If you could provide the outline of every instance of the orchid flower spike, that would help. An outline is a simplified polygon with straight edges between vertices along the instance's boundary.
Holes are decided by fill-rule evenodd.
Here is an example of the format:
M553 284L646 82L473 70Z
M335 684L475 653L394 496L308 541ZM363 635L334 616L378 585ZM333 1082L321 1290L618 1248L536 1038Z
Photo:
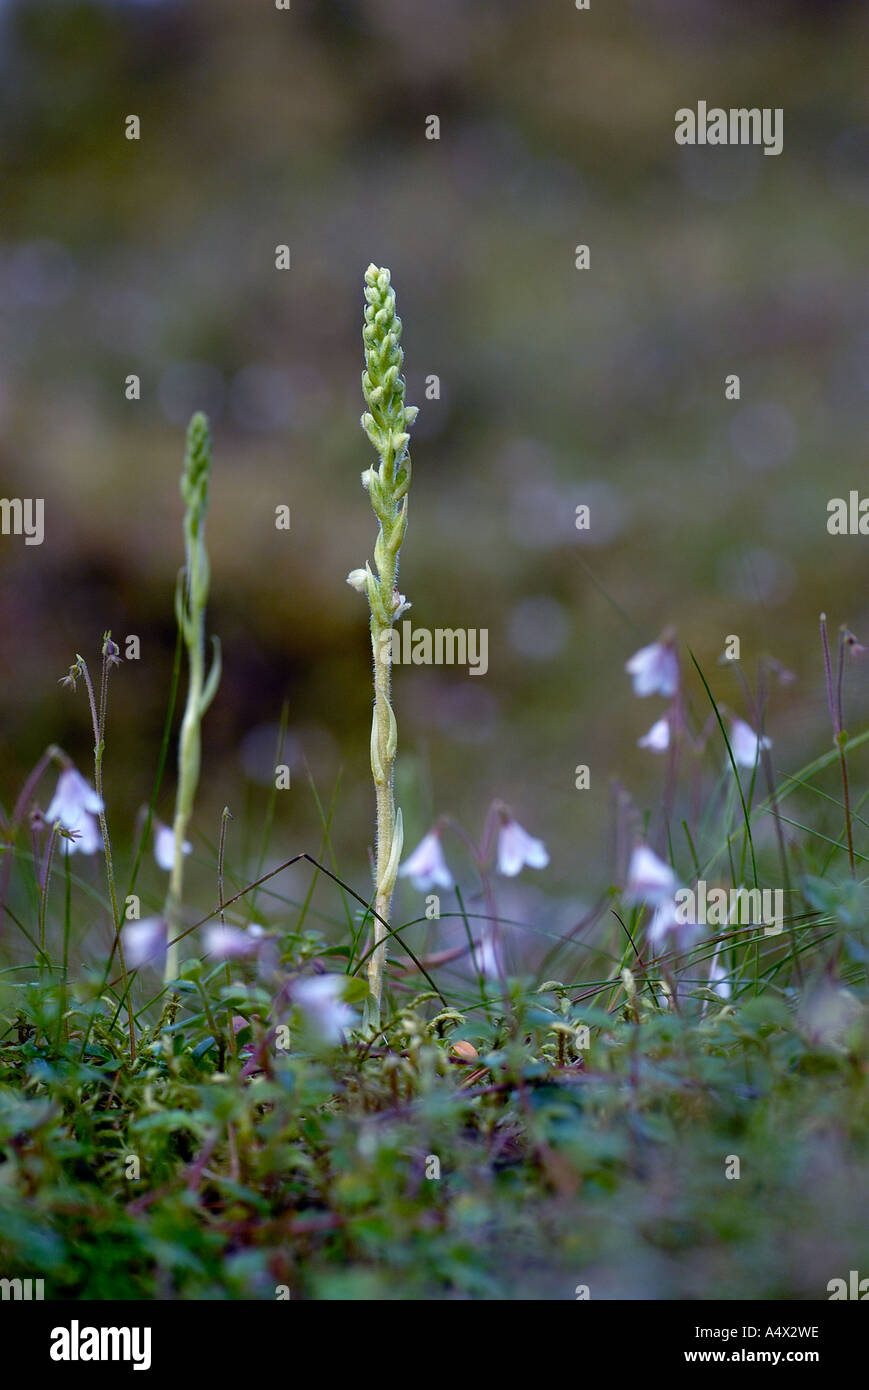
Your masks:
M371 263L365 273L363 341L365 361L361 388L368 408L361 418L361 426L378 455L379 466L366 469L361 477L379 525L374 550L375 573L367 563L363 577L371 615L370 629L374 662L374 705L370 749L372 775L375 787L377 831L374 949L368 961L370 996L366 1004L366 1022L379 1029L390 910L403 844L402 813L395 803L392 779L399 735L391 700L391 640L394 622L410 606L397 587L400 550L407 527L408 495L411 483L410 430L418 409L404 405L406 384L402 373L403 353L400 343L402 330L389 270ZM352 587L362 590L363 572L357 569L347 577Z

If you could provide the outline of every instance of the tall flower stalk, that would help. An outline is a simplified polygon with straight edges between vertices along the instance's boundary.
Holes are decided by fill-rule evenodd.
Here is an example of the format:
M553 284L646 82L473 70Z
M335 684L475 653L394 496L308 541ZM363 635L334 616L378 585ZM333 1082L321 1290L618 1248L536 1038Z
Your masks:
M377 837L375 888L374 950L368 962L369 992L365 1022L379 1029L386 947L387 926L403 843L402 812L396 809L393 788L393 771L397 745L397 725L391 702L392 629L397 617L409 607L397 590L399 555L407 524L407 496L411 479L408 427L416 419L417 408L404 406L406 384L402 376L401 321L397 315L389 270L372 265L365 271L363 339L365 362L361 385L368 410L361 416L361 425L379 457L379 467L364 470L362 480L380 527L374 550L376 576L369 565L352 572L347 582L368 596L374 672L374 706L371 736L371 764L376 796Z
M105 807L102 776L105 741L109 671L120 664L119 648L106 631L103 638L99 702L86 660L79 654L60 684L75 691L78 678L84 681L92 722L94 738L94 792L92 800L87 785L60 749L50 750L63 768L54 797L45 814L50 822L69 820L71 829L78 833L79 845L85 853L94 853L100 843L104 851L114 938L107 966L107 972L117 950L123 983L123 998L128 1016L131 1060L136 1058L135 1016L129 995L129 985L121 929L122 922ZM99 836L91 824L94 813L98 816ZM47 893L50 862L46 861L45 888ZM74 842L67 846L66 853L74 852Z
M847 644L855 640L845 627L840 627L839 637L836 685L834 690L832 666L829 641L827 632L826 615L822 613L820 617L820 628L824 660L828 702L834 736L833 742L838 752L843 789L843 801L850 871L852 878L857 876L852 829L852 818L849 779L846 752L848 736L844 728L843 678L844 672L844 654Z
M188 428L185 461L180 487L186 509L184 521L185 565L179 576L176 592L176 618L187 653L189 674L187 700L179 738L178 755L178 781L173 825L174 855L165 909L169 943L166 959L166 981L175 978L178 968L178 947L173 938L177 933L181 919L185 840L199 779L201 760L201 722L218 688L221 668L219 642L213 637L214 655L207 679L205 672L205 611L209 592L210 568L205 542L205 526L212 459L210 431L207 419L201 412L192 417Z

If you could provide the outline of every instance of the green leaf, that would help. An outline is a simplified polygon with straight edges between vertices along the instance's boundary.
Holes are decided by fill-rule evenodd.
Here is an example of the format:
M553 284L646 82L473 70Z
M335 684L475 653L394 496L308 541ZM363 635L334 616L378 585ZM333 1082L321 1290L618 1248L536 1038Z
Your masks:
M361 1003L368 997L369 991L369 987L366 979L362 977L348 977L348 981L344 991L344 996L345 1002L352 1004Z

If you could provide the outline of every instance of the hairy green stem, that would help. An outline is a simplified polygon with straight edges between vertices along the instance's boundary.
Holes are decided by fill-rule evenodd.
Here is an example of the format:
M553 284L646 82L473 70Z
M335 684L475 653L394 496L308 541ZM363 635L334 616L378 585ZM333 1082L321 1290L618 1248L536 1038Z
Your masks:
M166 960L165 978L167 982L176 977L179 965L177 935L181 922L185 840L192 813L201 768L201 725L203 717L216 692L220 676L219 648L215 639L213 664L207 678L205 672L205 613L209 589L210 571L204 536L212 455L208 421L202 413L192 416L188 430L184 472L181 479L181 493L186 505L184 524L186 563L176 590L176 616L187 653L189 674L187 698L179 739L176 802L173 824L174 856L164 913L169 941Z
M397 725L391 702L392 629L397 617L408 607L397 589L399 554L407 523L407 497L411 476L407 428L416 417L416 408L405 406L405 382L401 374L404 355L400 346L401 322L397 315L389 271L370 264L365 274L363 342L365 355L362 388L368 408L360 424L379 455L379 467L363 471L362 479L380 527L374 551L376 576L369 565L348 575L348 583L369 598L374 676L374 707L371 737L371 764L376 796L377 838L375 877L374 949L368 964L369 994L366 1009L366 1023L379 1030L389 917L403 841L402 817L394 801L393 772L397 746Z
M375 1027L379 1027L379 1016L386 951L385 936L400 855L402 835L396 840L396 812L393 781L393 773L397 741L397 726L391 704L391 649L384 637L391 637L391 623L384 624L372 614L371 631L374 665L374 706L371 741L371 761L376 799L377 836L374 940L377 947L368 965L369 984L372 1003L370 1008L371 1020Z

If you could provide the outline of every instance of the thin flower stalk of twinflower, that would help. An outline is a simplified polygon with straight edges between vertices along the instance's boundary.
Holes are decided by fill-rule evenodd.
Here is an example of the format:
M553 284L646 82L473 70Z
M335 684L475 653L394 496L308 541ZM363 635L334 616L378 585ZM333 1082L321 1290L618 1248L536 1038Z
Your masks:
M121 936L122 922L113 864L113 857L106 816L102 774L105 739L109 671L121 661L118 648L112 639L109 631L103 637L100 695L98 706L86 660L79 653L63 683L74 690L77 679L82 678L86 689L94 736L94 774L95 804L99 803L98 817L106 863L106 871L112 915L114 937L107 967L107 973L116 950L118 955L123 985L123 998L128 1016L131 1059L135 1061L136 1053L135 1018L129 992L127 969Z

